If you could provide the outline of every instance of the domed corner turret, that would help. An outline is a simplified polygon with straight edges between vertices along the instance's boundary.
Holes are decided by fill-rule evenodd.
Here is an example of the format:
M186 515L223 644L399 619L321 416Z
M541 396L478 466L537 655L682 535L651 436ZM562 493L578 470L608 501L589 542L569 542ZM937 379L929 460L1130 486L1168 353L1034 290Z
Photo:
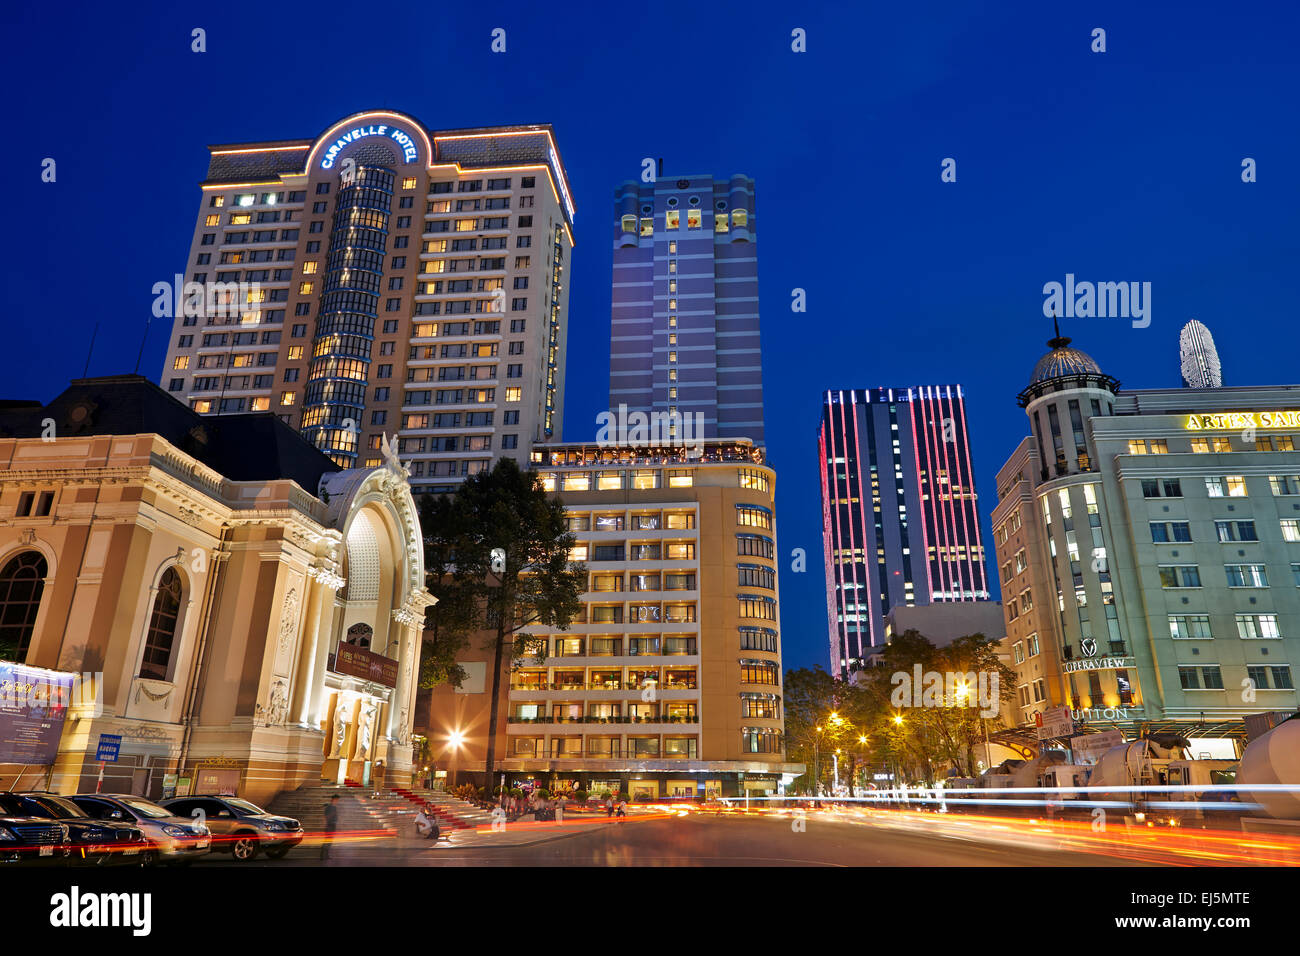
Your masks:
M1034 400L1046 394L1076 388L1103 389L1113 394L1118 391L1119 381L1103 372L1099 364L1089 354L1071 346L1072 339L1060 334L1059 323L1054 319L1055 336L1047 342L1050 351L1041 357L1034 366L1029 385L1017 396L1020 407L1025 408Z

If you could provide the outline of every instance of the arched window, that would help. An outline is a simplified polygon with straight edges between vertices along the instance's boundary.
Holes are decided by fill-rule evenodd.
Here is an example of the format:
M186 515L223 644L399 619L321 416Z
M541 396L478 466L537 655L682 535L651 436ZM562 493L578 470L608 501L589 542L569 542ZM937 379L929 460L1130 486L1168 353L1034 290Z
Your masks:
M160 580L147 632L144 652L139 673L139 677L158 680L168 680L173 646L180 614L182 591L181 577L174 567L168 567Z
M12 558L0 572L0 659L24 662L33 632L47 573L47 561L38 551L25 551Z
M358 623L351 626L348 630L345 640L345 642L368 650L371 646L371 639L373 634L373 630L370 625L363 623Z

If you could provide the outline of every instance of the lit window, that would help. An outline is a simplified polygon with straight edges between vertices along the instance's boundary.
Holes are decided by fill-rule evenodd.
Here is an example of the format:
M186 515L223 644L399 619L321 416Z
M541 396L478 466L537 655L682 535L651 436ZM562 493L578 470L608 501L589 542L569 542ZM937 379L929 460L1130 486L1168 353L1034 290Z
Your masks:
M417 182L416 177L404 177L402 181L402 190L408 190L416 188Z
M290 360L300 360L303 356L304 346L289 346L287 358Z
M732 210L731 217L732 226L739 228L747 226L747 210L742 209Z
M669 470L668 475L668 487L673 488L693 487L693 478L692 473L688 470Z
M269 410L269 397L264 396L260 397L254 397L252 400L251 411L265 411Z
M305 275L316 274L318 269L318 261L307 261L303 263L302 272Z
M697 229L701 227L702 223L702 212L698 209L690 209L687 213L687 218L688 228Z
M295 392L291 391L283 391L280 396L280 406L291 406L295 404Z
M230 225L247 225L251 223L251 214L236 214L232 213L230 217Z
M236 197L236 202L239 207L247 207L253 205L255 200L255 194L244 194Z
M312 282L306 281L301 283L300 282L299 294L304 295L311 295L314 287Z
M207 216L205 220L205 225L209 227L220 225L220 214L213 214Z
M666 213L666 229L678 229L680 224L680 212L676 210L668 210Z
M177 356L174 361L173 368L177 370L188 369L190 360L188 356Z
M521 397L522 391L521 387L515 386L505 388L505 400L508 402L517 402L521 401Z
M638 220L636 215L624 215L621 220L623 234L632 234L636 233L638 226Z
M215 208L219 208L224 206L225 197L220 195L212 197L210 205Z

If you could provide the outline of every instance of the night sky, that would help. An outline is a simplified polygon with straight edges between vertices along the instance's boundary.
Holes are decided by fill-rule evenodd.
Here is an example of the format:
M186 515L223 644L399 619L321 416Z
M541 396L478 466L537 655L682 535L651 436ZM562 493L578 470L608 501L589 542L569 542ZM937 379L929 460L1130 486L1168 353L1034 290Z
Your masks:
M196 15L151 2L71 9L49 4L8 5L2 15L7 96L3 311L9 358L3 397L50 399L83 370L92 327L100 323L90 374L132 371L157 282L184 270L209 143L313 137L343 115L380 106L406 111L433 128L553 123L577 204L564 439L590 439L606 406L613 196L617 183L639 177L643 157L664 157L665 175L746 173L756 180L768 454L777 471L786 666L828 664L815 428L823 389L958 382L965 387L987 546L996 470L1028 428L1015 400L1050 334L1042 287L1073 272L1078 280L1151 282L1153 322L1145 329L1118 318L1068 319L1062 330L1127 386L1177 387L1177 331L1188 318L1200 318L1216 336L1227 385L1297 382L1295 267L1300 254L1297 11L1201 3L1163 4L1157 13L1118 3L1051 5L1041 3L854 5L852 10L756 2L730 5L650 4L407 5L415 17L381 4L225 4ZM156 381L171 328L167 319L150 329L139 369ZM791 313L791 289L807 290L808 313ZM207 29L207 53L190 52L192 28ZM789 573L793 548L808 552L807 573ZM506 29L507 53L489 51L493 28ZM941 160L955 158L957 182L940 182ZM807 30L807 53L791 52L793 28ZM1243 158L1256 159L1258 182L1242 183ZM41 182L43 158L57 160L57 182ZM1095 27L1106 29L1106 53L1091 52Z

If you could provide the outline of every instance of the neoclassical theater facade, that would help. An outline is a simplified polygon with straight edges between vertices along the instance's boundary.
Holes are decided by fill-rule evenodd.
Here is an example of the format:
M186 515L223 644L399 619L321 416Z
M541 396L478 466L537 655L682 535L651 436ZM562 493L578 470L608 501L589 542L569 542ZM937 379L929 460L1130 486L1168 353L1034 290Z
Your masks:
M158 797L171 792L235 792L255 802L315 781L410 781L413 703L425 609L434 600L424 588L422 536L405 469L387 442L382 466L342 470L271 413L204 419L141 377L78 380L50 404L8 402L0 405L0 659L85 676L69 708L53 765L0 765L0 788L41 787L64 793L95 789L102 765L96 758L102 735L121 738L117 760L103 764L103 789Z

